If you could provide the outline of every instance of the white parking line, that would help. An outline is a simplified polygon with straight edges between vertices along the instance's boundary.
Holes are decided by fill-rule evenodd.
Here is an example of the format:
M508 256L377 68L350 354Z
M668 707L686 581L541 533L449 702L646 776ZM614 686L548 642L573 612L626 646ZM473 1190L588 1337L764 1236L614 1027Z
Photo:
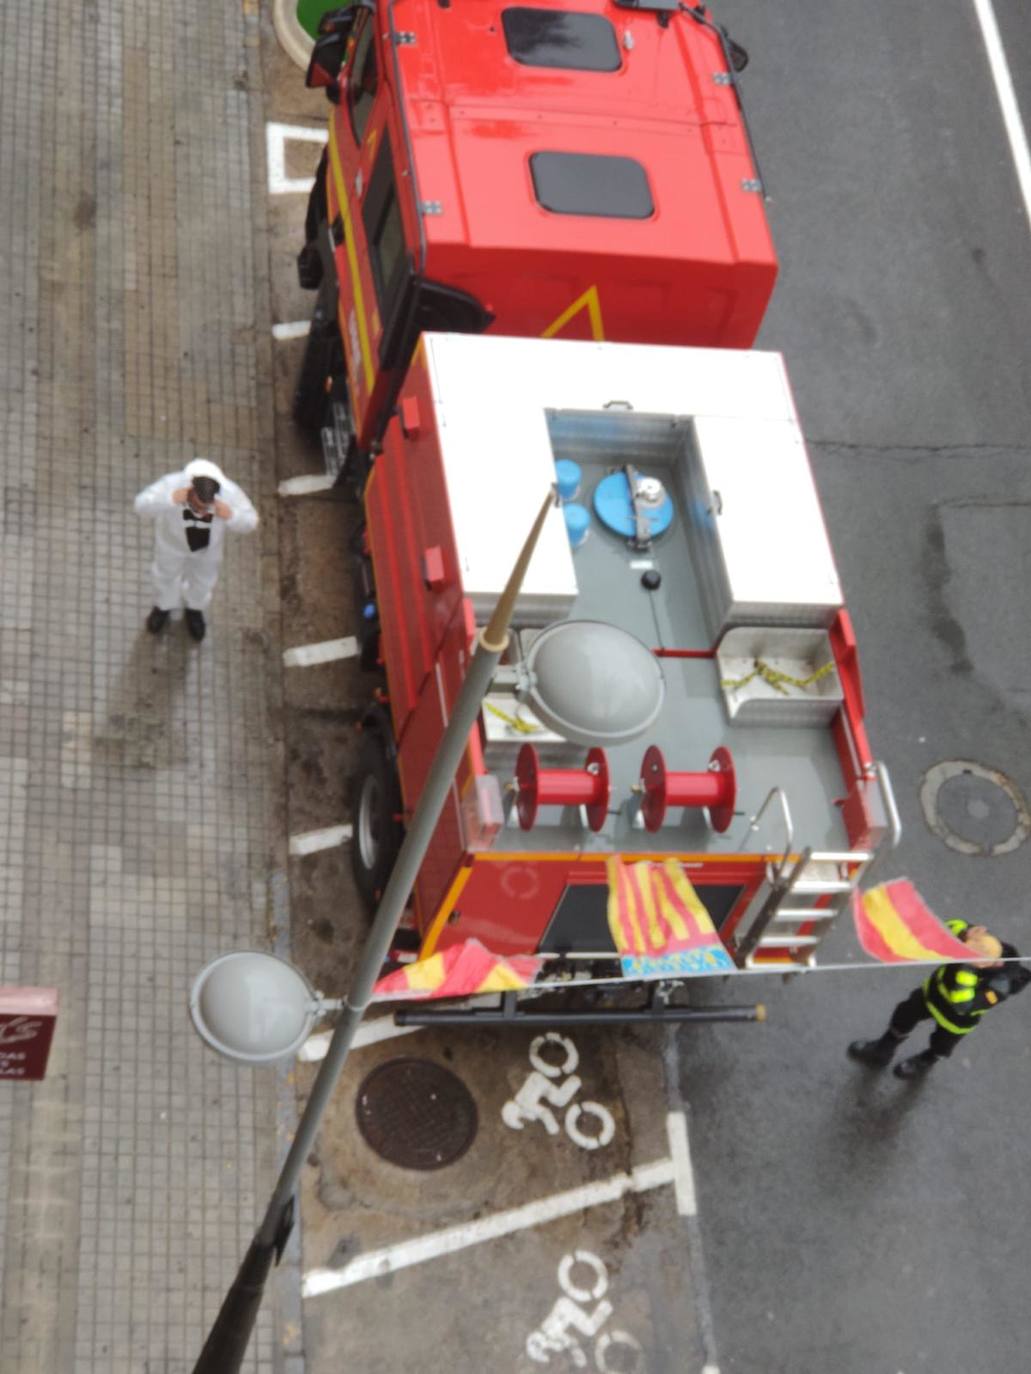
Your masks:
M1031 223L1031 156L1008 64L991 0L973 0L974 9L980 24L993 80L999 102L1026 213Z
M268 167L268 189L270 194L305 193L309 192L314 183L314 178L290 178L286 172L286 142L295 141L325 144L328 136L326 127L297 126L274 122L266 124L267 163Z
M283 652L284 666L313 666L355 656L358 652L357 640L352 636L338 639L293 647Z
M352 834L352 827L349 823L315 831L300 833L289 838L289 853L293 856L302 856L337 846L350 839Z
M697 1210L694 1176L689 1147L685 1113L681 1111L672 1111L667 1114L667 1129L674 1168L674 1184L678 1213L684 1216L696 1216Z
M305 319L300 321L286 322L274 324L272 328L273 337L277 340L284 341L304 337L310 332L310 321Z
M299 476L283 480L279 483L278 490L279 495L283 497L305 495L331 489L335 483L335 478L325 473Z
M465 1223L359 1256L337 1269L315 1269L305 1275L302 1284L302 1297L313 1297L390 1273L525 1229L547 1223L592 1207L616 1201L628 1193L644 1192L676 1181L673 1161L668 1159L648 1164L606 1180L596 1181L571 1190L472 1222Z
M425 1026L397 1026L389 1016L361 1023L352 1038L351 1048L355 1049L424 1030ZM306 1062L314 1062L325 1058L331 1036L331 1032L319 1032L309 1037L301 1046L297 1057Z

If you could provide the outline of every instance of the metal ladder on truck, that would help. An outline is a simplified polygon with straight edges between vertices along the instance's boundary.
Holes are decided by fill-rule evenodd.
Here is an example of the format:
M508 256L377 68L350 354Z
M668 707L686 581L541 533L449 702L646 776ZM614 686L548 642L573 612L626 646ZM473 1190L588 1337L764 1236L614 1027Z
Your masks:
M765 812L776 800L782 812L786 835L783 852L768 859L764 879L745 914L726 945L739 967L807 967L813 964L815 952L839 915L850 905L852 895L874 858L874 851L824 852L804 847L791 862L794 849L793 828L789 809L782 789L774 787L750 822L744 846L760 827ZM879 769L879 780L894 844L899 834L898 816L886 775Z

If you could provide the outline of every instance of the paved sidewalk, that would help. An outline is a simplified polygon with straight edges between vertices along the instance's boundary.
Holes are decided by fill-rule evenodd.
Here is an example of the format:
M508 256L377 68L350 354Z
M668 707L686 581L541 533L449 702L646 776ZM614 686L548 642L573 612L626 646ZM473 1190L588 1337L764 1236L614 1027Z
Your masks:
M272 889L283 861L276 538L269 392L268 305L255 249L264 236L257 2L86 0L80 5L11 3L0 6L0 466L4 490L0 572L0 983L58 986L63 1003L47 1081L0 1085L0 1364L5 1374L186 1374L252 1232L271 1179L276 1078L229 1067L201 1046L189 1026L185 1005L192 976L210 956L273 936ZM257 536L231 540L205 644L193 646L180 622L156 640L144 632L151 530L132 516L131 499L144 484L199 453L213 458L250 493L265 521ZM283 1368L269 1301L245 1367L252 1372Z

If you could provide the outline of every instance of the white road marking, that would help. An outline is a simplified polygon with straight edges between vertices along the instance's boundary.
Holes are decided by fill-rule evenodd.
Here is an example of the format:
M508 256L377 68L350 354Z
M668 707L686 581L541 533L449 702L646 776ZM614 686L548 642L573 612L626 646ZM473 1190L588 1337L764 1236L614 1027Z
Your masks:
M718 1366L710 1363L703 1366L702 1374L721 1374Z
M607 1146L615 1136L615 1121L610 1111L602 1104L592 1101L576 1103L572 1100L583 1085L580 1077L572 1071L579 1065L579 1053L573 1041L557 1032L550 1031L534 1038L529 1050L531 1071L513 1098L505 1102L501 1110L502 1119L512 1130L522 1130L526 1122L540 1122L552 1136L559 1134L559 1124L552 1107L565 1109L564 1127L571 1140L582 1148L591 1150ZM545 1049L558 1045L564 1057L561 1065L553 1064L544 1054ZM579 1124L582 1118L593 1118L597 1125L593 1131L582 1130Z
M672 1111L667 1114L667 1130L675 1173L674 1184L678 1213L684 1216L693 1216L697 1214L697 1208L694 1177L689 1146L685 1113L681 1111Z
M598 1256L587 1250L577 1249L563 1256L558 1265L558 1279L560 1287L573 1300L582 1304L599 1301L604 1295L608 1287L607 1269ZM591 1289L583 1289L572 1282L572 1271L577 1264L592 1269L595 1276Z
M322 144L327 142L327 129L271 122L266 125L267 164L268 168L268 189L270 194L305 193L309 192L314 183L314 178L290 178L286 172L286 144L289 140Z
M302 1297L312 1297L346 1287L532 1227L543 1225L592 1207L616 1201L628 1193L638 1193L676 1182L673 1161L668 1159L654 1162L604 1180L594 1182L525 1205L358 1256L339 1269L315 1269L305 1275L302 1284Z
M340 845L351 838L353 828L349 823L314 831L302 833L289 837L289 853L293 856L302 856Z
M599 1374L615 1374L616 1368L627 1371L626 1356L619 1356L619 1366L612 1366L608 1363L607 1354L610 1347L622 1347L624 1351L629 1350L634 1357L633 1374L644 1368L644 1354L640 1344L633 1335L621 1329L602 1333L597 1342L595 1348L595 1360Z
M425 1026L397 1026L390 1017L382 1017L359 1024L352 1040L352 1049L356 1049L386 1040L424 1030ZM331 1036L331 1032L319 1032L309 1037L300 1048L297 1057L306 1062L314 1062L324 1058L327 1052Z
M1026 213L1031 223L1031 154L1014 89L1009 66L1005 53L991 0L973 0L974 9L980 24L993 80L999 102Z
M325 473L299 476L283 480L279 483L278 490L280 496L294 496L310 494L331 489L335 483L335 478Z
M272 334L275 339L282 341L305 337L310 331L310 320L305 320L279 323L272 326Z
M283 652L284 666L311 666L353 657L358 653L358 642L353 636L294 647Z
M571 1104L565 1115L564 1122L565 1129L570 1138L581 1148L591 1150L604 1147L611 1143L615 1133L615 1121L608 1109L602 1104L592 1101ZM584 1118L592 1118L599 1124L595 1132L581 1130L580 1122Z

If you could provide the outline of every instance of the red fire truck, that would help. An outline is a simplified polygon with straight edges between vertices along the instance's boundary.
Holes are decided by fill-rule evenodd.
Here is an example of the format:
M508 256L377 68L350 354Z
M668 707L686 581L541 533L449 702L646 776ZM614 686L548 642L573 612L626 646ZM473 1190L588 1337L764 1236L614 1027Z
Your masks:
M774 285L776 262L732 69L744 56L703 13L658 0L508 6L484 0L453 5L434 0L361 1L328 17L313 57L309 83L326 83L333 103L328 140L309 205L300 269L303 284L321 287L296 403L297 419L316 428L336 418L327 453L329 463L353 463L359 482L380 441L421 332L436 330L738 347L753 343Z
M546 960L534 992L566 980L610 987L690 967L622 958L608 919L614 864L676 863L707 909L729 968L805 966L897 819L886 773L869 752L856 647L781 357L750 350L775 280L776 264L734 74L745 57L703 9L657 0L554 0L529 6L423 0L364 1L326 17L308 77L331 96L329 140L309 205L300 277L320 290L297 397L296 418L321 432L327 467L360 492L366 518L358 559L364 665L386 676L367 715L353 791L354 875L370 905L384 884L462 678L471 647L548 485L560 492L517 604L512 645L487 698L416 886L409 935L421 958L474 938L499 955L536 953ZM519 1017L523 1002L507 997L503 1015Z

